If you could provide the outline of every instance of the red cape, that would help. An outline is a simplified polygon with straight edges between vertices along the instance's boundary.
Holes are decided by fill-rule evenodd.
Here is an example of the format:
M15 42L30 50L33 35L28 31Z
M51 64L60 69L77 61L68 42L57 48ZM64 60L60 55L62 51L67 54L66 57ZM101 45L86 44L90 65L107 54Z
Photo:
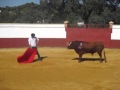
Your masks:
M19 63L29 63L33 62L34 58L37 53L36 49L34 48L27 48L27 49L23 54L23 55L17 57L18 64Z

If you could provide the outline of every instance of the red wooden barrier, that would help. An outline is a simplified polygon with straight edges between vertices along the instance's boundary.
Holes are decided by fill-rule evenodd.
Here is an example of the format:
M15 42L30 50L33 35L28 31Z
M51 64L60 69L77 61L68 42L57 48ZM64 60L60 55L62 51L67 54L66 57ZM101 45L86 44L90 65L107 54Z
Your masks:
M96 28L66 28L66 40L67 42L76 40L83 41L93 42L94 41L102 41L105 45L105 47L110 48L111 46L110 42L111 44L111 37L112 29L108 28L98 28L100 29Z

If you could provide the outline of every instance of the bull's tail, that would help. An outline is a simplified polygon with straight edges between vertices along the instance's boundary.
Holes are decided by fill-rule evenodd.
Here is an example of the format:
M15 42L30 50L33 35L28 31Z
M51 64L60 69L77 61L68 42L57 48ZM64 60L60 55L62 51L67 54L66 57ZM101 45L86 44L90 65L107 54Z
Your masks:
M106 54L104 49L104 56L105 64L107 62L106 58Z

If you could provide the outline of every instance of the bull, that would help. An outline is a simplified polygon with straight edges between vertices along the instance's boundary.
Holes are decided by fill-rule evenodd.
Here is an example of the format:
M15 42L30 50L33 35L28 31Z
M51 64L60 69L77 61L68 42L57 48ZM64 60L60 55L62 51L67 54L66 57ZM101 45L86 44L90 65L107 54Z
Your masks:
M102 52L104 48L104 44L101 42L91 42L77 41L71 41L67 44L67 48L70 49L74 49L75 51L79 56L79 62L81 62L82 56L83 54L87 53L91 53L92 55L97 52L100 58L99 59L100 62L102 62ZM106 63L107 61L106 60L105 49L104 51L104 59Z

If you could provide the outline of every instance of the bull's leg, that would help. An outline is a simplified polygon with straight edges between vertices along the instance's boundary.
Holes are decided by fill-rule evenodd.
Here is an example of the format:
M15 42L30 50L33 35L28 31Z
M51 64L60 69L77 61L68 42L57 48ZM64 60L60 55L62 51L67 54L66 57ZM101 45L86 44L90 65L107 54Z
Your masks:
M102 56L101 51L99 54L98 52L100 59L100 64L102 61Z
M104 52L104 56L105 64L107 62L106 57L105 50Z
M79 54L79 62L78 60L79 64L81 62L82 54Z

